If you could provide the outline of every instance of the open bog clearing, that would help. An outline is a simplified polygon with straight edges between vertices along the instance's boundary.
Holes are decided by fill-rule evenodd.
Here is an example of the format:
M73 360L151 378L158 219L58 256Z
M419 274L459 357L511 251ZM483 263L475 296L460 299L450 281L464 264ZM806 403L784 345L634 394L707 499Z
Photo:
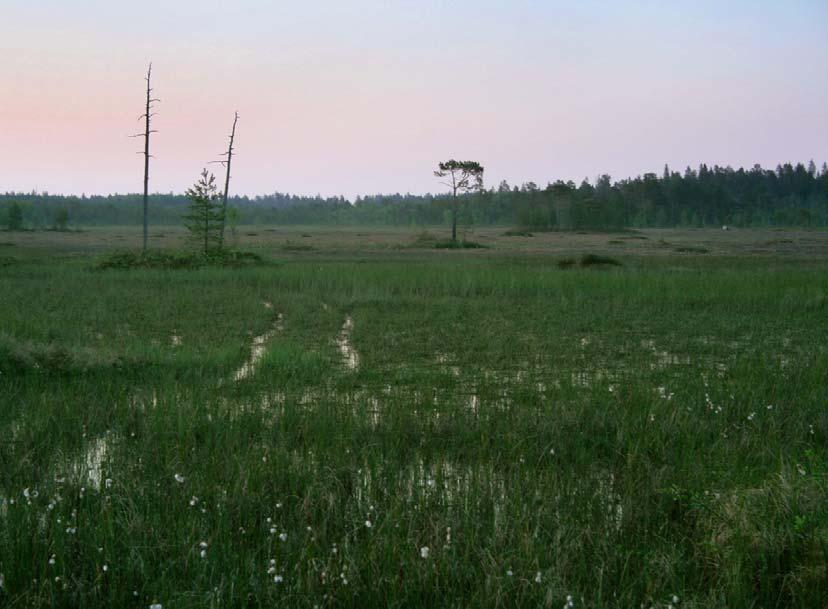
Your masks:
M820 231L651 230L612 234L541 233L517 238L489 228L473 235L487 249L436 251L422 230L259 227L240 229L237 244L264 256L264 264L242 268L185 270L95 270L97 258L111 248L135 247L140 236L134 228L2 235L0 270L0 607L354 607L494 607L820 607L828 596L828 236ZM184 233L171 228L152 238L156 247L179 247ZM593 253L598 263L578 262Z

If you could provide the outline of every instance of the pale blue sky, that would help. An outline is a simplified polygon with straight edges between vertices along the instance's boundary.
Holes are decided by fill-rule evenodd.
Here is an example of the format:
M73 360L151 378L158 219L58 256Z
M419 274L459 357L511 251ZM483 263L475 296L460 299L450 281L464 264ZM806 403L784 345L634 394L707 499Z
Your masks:
M183 191L206 162L218 157L235 110L240 112L235 189L248 193L279 191L331 194L437 190L431 171L437 161L450 157L475 159L487 166L486 183L580 179L604 172L620 177L699 163L745 165L828 159L828 2L531 2L527 1L311 2L217 1L137 2L5 0L0 16L0 76L8 91L0 99L0 190L47 189L54 192L138 191L142 165L128 134L137 131L146 62L153 60L159 107L152 184L157 191Z

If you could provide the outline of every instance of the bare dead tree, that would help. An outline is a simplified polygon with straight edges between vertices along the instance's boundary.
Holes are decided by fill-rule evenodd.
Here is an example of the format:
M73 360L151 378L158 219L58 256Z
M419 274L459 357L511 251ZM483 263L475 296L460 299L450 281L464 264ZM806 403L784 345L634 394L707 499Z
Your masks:
M148 246L148 193L149 171L149 160L152 156L150 153L150 134L158 132L151 129L151 118L156 114L152 112L153 104L161 100L152 98L151 76L152 68L152 63L150 63L148 69L147 75L145 79L147 83L145 113L139 116L138 120L145 119L145 132L137 134L131 137L142 137L145 139L143 152L136 153L144 155L143 203L143 250L146 251Z
M219 239L219 248L223 247L224 236L226 220L228 195L229 191L229 186L231 174L231 166L234 149L234 141L236 128L239 116L235 111L234 119L229 141L228 151L224 155L228 158L222 163L226 165L226 170L225 183L222 201L221 212L220 232Z

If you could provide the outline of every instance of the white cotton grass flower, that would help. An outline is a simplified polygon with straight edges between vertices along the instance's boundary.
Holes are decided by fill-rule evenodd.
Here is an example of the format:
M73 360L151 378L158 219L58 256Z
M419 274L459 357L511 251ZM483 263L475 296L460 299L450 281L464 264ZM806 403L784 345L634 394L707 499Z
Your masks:
M281 542L286 542L288 537L288 536L286 532L283 532L279 534L279 538Z
M102 567L102 571L104 572L108 572L108 565L104 564Z
M542 580L542 575L541 571L538 571L536 574L534 579L535 583L540 584Z
M176 473L175 475L174 473L174 478L177 483L182 484L185 482L185 478L182 474L178 473Z
M158 603L154 603L149 606L149 609L163 609L163 608L162 604Z
M48 561L49 565L55 565L56 561L56 559L55 555L52 555L49 559Z
M429 547L425 546L424 546L420 548L420 555L422 559L427 559L429 556L430 551Z
M278 574L273 577L273 580L276 585L277 584L283 583L283 576L279 574Z
M369 529L373 527L373 525L371 521L370 520L366 520L364 524L365 524L365 527Z
M571 595L567 595L566 598L566 604L564 605L564 609L571 609L574 607L574 603L573 598Z
M673 604L678 604L680 599L679 598L676 594L672 595L672 599L671 599Z
M514 574L512 569L511 568L506 571L508 577L512 577Z
M269 531L271 535L272 535L276 534L277 530L277 528L275 527L270 527Z

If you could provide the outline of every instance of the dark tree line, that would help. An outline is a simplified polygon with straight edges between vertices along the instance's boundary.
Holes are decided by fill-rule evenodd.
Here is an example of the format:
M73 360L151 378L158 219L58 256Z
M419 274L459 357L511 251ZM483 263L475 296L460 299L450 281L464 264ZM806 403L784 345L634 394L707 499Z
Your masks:
M828 168L811 164L785 164L773 170L759 168L737 169L705 165L678 173L667 168L660 174L650 174L614 182L607 176L580 183L557 181L542 187L530 182L518 187L505 184L461 197L458 222L462 225L505 225L541 229L610 229L624 227L716 226L724 224L736 226L828 226ZM452 224L451 196L395 194L360 197L351 202L342 197L303 197L278 193L255 197L229 197L227 206L237 212L239 224L431 225ZM45 228L54 226L58 215L71 226L142 224L142 198L140 194L84 197L41 194L0 193L0 224L6 225L11 202L19 203L24 227ZM150 194L149 219L155 225L180 224L190 202L184 195Z

